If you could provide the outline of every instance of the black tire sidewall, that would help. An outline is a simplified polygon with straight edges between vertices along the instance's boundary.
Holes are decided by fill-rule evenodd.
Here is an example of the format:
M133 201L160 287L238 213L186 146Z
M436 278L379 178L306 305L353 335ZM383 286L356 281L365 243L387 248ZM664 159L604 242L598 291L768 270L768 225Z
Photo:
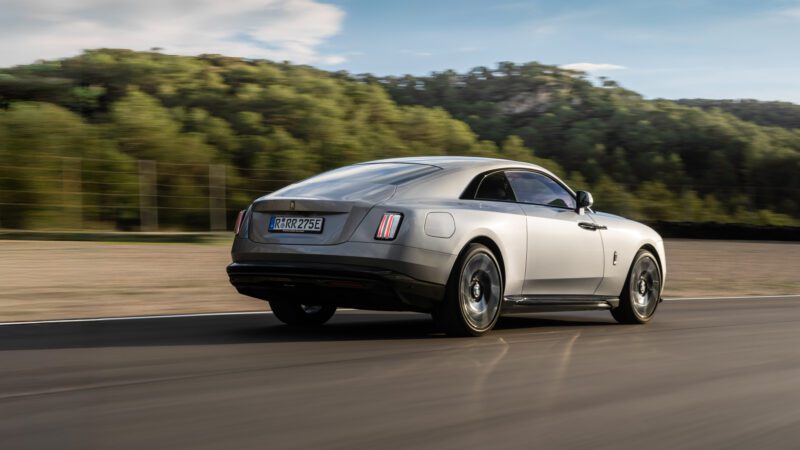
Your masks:
M313 327L322 325L328 321L334 314L336 310L336 306L330 305L321 305L321 309L314 313L309 313L304 310L300 301L296 302L269 300L271 310L276 318L287 325L301 327Z
M627 275L620 297L620 304L618 308L612 310L612 314L616 320L622 323L643 324L648 323L654 316L658 308L660 302L661 292L663 289L663 278L661 268L655 255L650 251L646 249L640 249L634 258ZM658 270L659 282L659 291L653 311L646 317L639 315L633 305L633 296L631 283L634 269L643 258L650 258L653 262Z
M504 290L504 281L497 258L489 248L482 244L474 243L469 245L461 255L454 266L448 284L445 302L443 304L443 310L437 314L447 333L456 336L480 336L490 331L496 324L501 314ZM498 308L489 325L481 330L472 326L466 317L466 313L463 309L460 300L460 287L459 282L466 263L474 256L481 253L490 257L500 280L500 296Z

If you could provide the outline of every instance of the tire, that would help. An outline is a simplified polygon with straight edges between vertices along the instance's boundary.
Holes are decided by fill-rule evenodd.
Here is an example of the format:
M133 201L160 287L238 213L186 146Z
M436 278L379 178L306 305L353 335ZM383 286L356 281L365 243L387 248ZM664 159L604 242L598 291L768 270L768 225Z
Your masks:
M304 328L311 328L320 326L327 322L334 314L336 310L336 306L330 305L308 305L297 302L277 301L269 301L271 309L276 318L285 324L290 326Z
M619 306L610 311L614 319L623 324L644 324L649 322L652 318L660 301L662 282L661 271L656 258L650 251L642 249L636 254L630 269L620 296Z
M495 325L500 315L503 295L503 280L496 257L489 248L480 244L470 244L456 262L447 285L445 299L432 314L439 328L451 336L480 336L491 330Z

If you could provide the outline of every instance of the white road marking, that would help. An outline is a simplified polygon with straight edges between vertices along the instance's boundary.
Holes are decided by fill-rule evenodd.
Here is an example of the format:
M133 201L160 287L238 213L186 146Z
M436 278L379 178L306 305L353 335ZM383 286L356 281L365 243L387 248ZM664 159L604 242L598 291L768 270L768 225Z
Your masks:
M180 314L155 315L133 316L125 316L71 319L59 319L32 321L0 322L0 326L20 325L43 324L77 323L88 322L118 321L131 320L154 319L184 318L201 317L252 315L255 314L272 314L272 311L243 311L239 312L200 313ZM352 308L339 308L338 311L352 311Z
M10 325L45 324L68 323L94 322L111 321L150 319L175 318L204 317L205 316L232 316L258 314L272 314L271 311L245 311L241 312L206 313L155 315L133 316L101 317L97 318L62 319L44 320L34 321L0 322L0 326Z
M664 301L674 301L697 300L727 300L750 299L757 299L780 298L800 298L800 294L789 294L787 295L774 295L752 296L745 296L711 297L695 297L673 298L664 298Z
M73 323L115 321L135 320L158 319L203 317L217 317L262 314L268 315L273 313L270 311L244 311L240 312L203 313L160 315L130 316L107 317L93 318L67 319L59 319L32 321L0 322L0 326ZM800 294L789 294L787 295L742 296L724 297L696 297L674 298L664 298L663 301L690 301L713 300L728 300L784 298L800 298ZM349 308L341 308L337 311L357 311L357 309Z

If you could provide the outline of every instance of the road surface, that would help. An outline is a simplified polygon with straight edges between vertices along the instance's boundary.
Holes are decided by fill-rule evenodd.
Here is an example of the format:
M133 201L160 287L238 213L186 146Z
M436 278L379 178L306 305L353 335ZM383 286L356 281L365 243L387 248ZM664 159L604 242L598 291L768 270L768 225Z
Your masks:
M668 448L800 448L800 297L778 298L667 301L662 303L653 323L645 326L617 326L606 312L514 316L503 319L496 331L482 339L452 339L435 333L426 315L342 311L320 332L298 332L285 328L269 314L251 314L0 326L0 449L42 448L343 449Z

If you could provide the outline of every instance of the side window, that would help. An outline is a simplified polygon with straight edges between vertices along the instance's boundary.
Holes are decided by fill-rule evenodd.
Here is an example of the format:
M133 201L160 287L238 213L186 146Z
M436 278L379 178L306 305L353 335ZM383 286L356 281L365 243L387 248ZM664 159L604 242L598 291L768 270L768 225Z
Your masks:
M480 183L476 192L475 199L480 200L507 201L515 201L514 194L508 180L503 172L495 172L484 177Z
M506 175L516 197L519 202L532 204L543 205L567 208L575 208L576 203L574 197L564 188L558 183L549 177L540 173L523 171L508 171Z

